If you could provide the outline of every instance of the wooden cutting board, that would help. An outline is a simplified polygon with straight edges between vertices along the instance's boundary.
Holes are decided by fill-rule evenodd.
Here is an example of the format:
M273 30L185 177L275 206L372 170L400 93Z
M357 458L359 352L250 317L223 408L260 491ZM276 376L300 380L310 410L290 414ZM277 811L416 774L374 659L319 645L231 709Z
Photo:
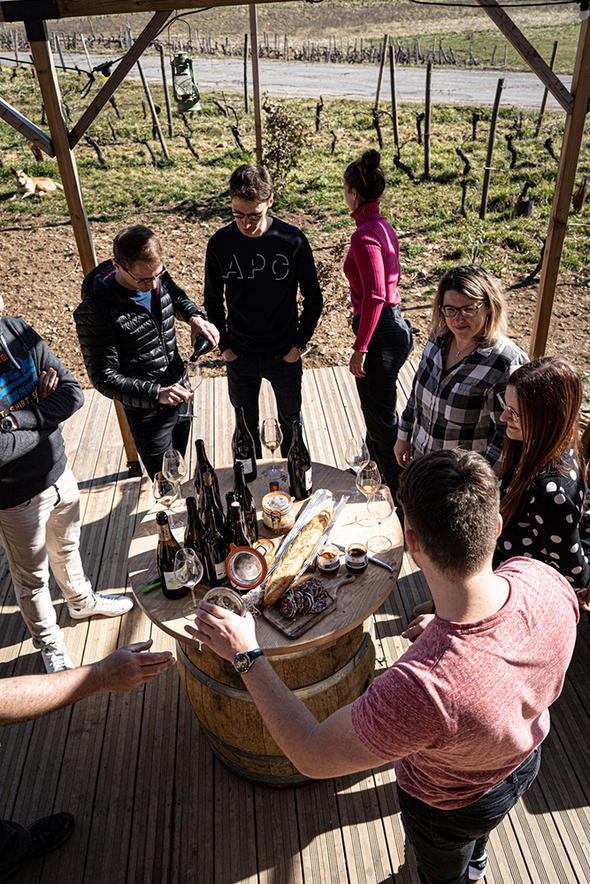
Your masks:
M336 592L339 587L355 581L355 576L347 572L336 577L328 578L321 576L317 578L321 581L328 595L328 604L322 612L306 614L301 613L290 619L284 617L280 610L280 599L271 607L263 606L263 616L274 626L288 637L293 639L299 637L335 608L337 604ZM309 579L313 575L305 574L297 581L288 588L292 590Z

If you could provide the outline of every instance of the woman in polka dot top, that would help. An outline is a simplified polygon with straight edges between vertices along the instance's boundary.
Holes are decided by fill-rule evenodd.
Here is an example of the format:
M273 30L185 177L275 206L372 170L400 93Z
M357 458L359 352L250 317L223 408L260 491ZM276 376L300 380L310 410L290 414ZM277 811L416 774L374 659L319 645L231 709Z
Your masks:
M498 540L494 566L514 556L532 557L555 567L579 594L580 604L590 609L590 597L586 590L590 583L590 524L585 508L585 482L578 455L578 414L582 397L582 387L578 372L566 359L546 356L523 365L510 376L504 396L499 398L504 409L501 418L507 425L500 471L501 509L504 525Z

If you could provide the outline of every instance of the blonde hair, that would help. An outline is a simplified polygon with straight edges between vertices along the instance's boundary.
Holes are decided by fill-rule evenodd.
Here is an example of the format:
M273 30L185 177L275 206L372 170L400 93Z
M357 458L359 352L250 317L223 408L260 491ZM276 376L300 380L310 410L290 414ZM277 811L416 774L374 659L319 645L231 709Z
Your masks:
M501 334L505 334L507 330L507 313L505 300L499 281L485 268L475 265L464 265L447 271L440 281L433 305L430 332L434 338L452 334L447 324L442 309L445 293L451 289L476 301L481 302L490 308L485 324L478 338L478 344L495 344Z

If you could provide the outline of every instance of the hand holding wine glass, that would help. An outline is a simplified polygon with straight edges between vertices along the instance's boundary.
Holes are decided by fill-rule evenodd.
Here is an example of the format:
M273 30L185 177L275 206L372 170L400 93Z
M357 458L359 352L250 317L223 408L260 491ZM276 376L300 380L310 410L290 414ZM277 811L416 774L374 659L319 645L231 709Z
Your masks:
M368 462L370 458L367 446L364 440L359 437L352 437L349 441L346 447L345 454L345 459L348 467L354 471L357 475L362 466ZM350 490L350 500L354 501L358 501L362 499L361 494L355 485Z
M390 489L387 485L381 485L372 492L368 499L367 508L369 515L377 520L380 532L381 523L391 516L394 510L394 504ZM369 539L368 547L371 552L384 552L390 549L392 544L389 538L385 535L377 534Z
M368 499L371 494L381 485L381 477L379 469L377 465L374 461L370 460L362 466L357 474L356 485L357 489ZM359 514L356 518L356 523L364 527L372 527L375 523L374 519L367 510L363 513Z
M266 418L263 422L261 430L261 439L262 443L271 453L273 463L268 467L263 470L263 474L270 479L279 479L283 474L283 470L276 466L274 460L276 451L282 442L283 436L279 421L275 418Z
M184 617L192 622L195 616L195 612L198 605L198 599L194 588L200 583L203 577L204 571L202 564L193 549L187 547L177 551L175 558L174 576L181 584L190 588L191 592L191 601L184 604L182 613Z

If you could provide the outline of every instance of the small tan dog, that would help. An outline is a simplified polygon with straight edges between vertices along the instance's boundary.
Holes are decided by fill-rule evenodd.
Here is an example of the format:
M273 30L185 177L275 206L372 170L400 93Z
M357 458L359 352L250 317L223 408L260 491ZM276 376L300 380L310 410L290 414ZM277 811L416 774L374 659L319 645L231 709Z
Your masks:
M17 170L13 168L10 170L14 173L16 180L16 191L10 199L15 200L19 194L23 199L34 195L38 192L40 196L63 189L62 185L49 178L41 177L33 177L28 175L28 168L21 170Z

